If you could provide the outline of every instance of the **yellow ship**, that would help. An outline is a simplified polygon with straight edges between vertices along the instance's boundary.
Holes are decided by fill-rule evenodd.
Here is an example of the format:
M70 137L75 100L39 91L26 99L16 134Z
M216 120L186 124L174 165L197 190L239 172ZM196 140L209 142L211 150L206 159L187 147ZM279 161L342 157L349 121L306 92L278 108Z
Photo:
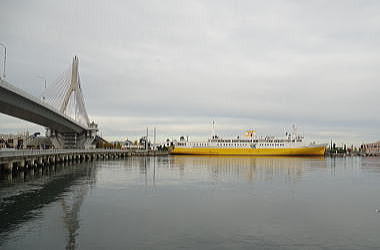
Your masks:
M175 141L170 152L171 154L194 155L228 155L263 156L324 156L327 144L320 144L312 143L307 145L303 141L303 136L297 134L294 126L292 134L287 132L286 133L285 137L279 138L271 136L260 137L256 137L256 133L253 129L246 132L246 136L250 138L242 139L238 137L234 139L225 139L219 138L215 133L206 141L192 142L186 141L183 136L179 141Z

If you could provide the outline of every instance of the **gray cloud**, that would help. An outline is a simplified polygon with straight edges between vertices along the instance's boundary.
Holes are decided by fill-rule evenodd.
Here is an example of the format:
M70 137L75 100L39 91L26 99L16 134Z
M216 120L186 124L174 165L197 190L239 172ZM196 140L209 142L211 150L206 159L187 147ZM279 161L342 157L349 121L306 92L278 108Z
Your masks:
M377 115L377 99L379 95L380 37L379 2L375 1L227 1L19 1L4 0L0 5L0 40L9 46L8 80L17 86L35 95L39 95L43 89L43 84L37 75L43 75L51 82L68 67L73 55L79 55L81 76L88 112L92 118L99 122L105 137L114 138L143 135L145 126L157 126L165 136L175 136L191 131L193 136L208 136L208 125L211 119L216 119L223 134L235 134L248 127L256 127L263 133L282 133L283 127L298 123L312 140L328 140L332 138L340 141L357 143L378 139L380 119ZM2 125L10 118L1 115ZM9 126L0 125L1 130L9 130Z

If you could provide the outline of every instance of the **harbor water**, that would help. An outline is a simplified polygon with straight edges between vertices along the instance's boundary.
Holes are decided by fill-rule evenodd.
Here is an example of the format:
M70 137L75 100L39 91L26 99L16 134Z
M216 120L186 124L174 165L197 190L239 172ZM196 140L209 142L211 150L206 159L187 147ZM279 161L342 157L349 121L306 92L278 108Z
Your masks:
M342 158L274 157L254 157L164 156L160 157L132 157L120 160L86 162L70 165L60 165L0 176L0 249L290 249L380 249L380 159L353 157Z

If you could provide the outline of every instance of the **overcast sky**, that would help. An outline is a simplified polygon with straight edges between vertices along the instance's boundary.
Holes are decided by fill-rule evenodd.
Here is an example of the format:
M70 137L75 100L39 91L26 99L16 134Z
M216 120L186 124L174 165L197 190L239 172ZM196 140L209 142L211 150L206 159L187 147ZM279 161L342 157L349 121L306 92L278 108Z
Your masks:
M144 134L146 127L156 127L160 138L188 135L192 138L209 136L211 120L215 120L219 134L227 136L239 135L249 128L256 128L259 134L282 135L285 127L297 124L309 139L321 142L336 141L356 144L380 139L380 118L378 107L380 92L380 1L319 0L313 1L289 0L268 1L238 0L193 1L165 0L138 1L60 0L0 0L0 42L5 43L8 49L7 80L14 85L36 96L42 95L44 81L37 76L44 76L50 84L68 68L74 55L79 55L79 67L86 105L90 118L99 124L104 137L109 139L136 138ZM41 130L43 128L0 114L0 133Z

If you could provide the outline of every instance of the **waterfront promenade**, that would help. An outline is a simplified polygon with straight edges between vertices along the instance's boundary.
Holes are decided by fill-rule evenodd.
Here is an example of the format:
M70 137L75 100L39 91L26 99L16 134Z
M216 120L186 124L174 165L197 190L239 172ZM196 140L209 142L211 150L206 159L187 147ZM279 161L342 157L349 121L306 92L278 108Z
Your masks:
M101 159L115 159L124 158L130 156L152 156L167 155L168 151L147 150L135 149L137 150L109 149L47 149L45 150L12 150L0 151L0 171L12 171L14 168L19 169L40 166L53 165L57 163L84 161L89 161Z

